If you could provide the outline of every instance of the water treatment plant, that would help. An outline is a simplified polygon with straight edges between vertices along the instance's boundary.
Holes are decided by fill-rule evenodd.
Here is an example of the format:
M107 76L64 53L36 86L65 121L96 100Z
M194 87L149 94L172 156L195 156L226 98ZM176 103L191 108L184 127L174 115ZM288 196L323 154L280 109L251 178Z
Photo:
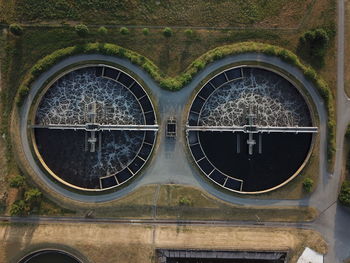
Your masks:
M139 263L350 263L350 230L348 226L350 201L350 62L346 59L349 50L350 1L340 0L248 0L109 1L89 0L0 0L0 263Z
M166 185L183 184L205 189L200 198L209 193L227 200L234 197L232 193L239 193L242 197L252 194L261 194L282 188L299 175L307 167L319 134L318 119L318 110L313 101L312 90L296 76L288 74L274 65L242 62L240 57L226 66L202 75L188 87L176 92L161 90L155 82L136 66L111 56L83 55L63 60L39 77L23 107L21 118L21 138L25 156L33 170L33 179L49 189L54 194L76 202L90 204L97 203L97 207L86 211L85 217L92 219L99 203L117 201L137 190L160 182ZM226 252L205 250L205 258L200 246L196 248L199 252L190 252L193 246L175 253L160 246L163 252L160 262L287 262L290 253L282 246L272 250L267 249ZM153 217L165 208L152 205L164 199L164 190L158 187L152 193L151 206ZM180 205L174 211L183 207L191 210L192 200L181 194L177 197ZM120 209L130 215L136 213L126 204ZM31 262L51 255L44 253L31 257ZM136 202L149 202L149 197L140 197ZM166 198L173 198L169 191ZM245 60L254 55L247 54Z

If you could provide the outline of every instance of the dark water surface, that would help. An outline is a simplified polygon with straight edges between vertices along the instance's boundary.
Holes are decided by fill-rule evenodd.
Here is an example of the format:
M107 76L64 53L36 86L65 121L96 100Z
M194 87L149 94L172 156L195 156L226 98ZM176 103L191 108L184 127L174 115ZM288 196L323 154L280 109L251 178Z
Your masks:
M32 255L27 257L20 262L21 263L79 263L79 261L68 255L57 251L44 251L46 252L41 252L35 255Z
M67 182L74 185L85 188L99 188L99 177L117 173L129 164L136 156L142 145L144 132L134 131L124 131L102 132L101 152L98 151L98 140L96 144L96 152L89 152L90 145L86 148L85 131L62 130L36 129L35 134L38 149L46 164L52 171L62 179Z
M253 134L257 144L254 147L253 155L248 155L248 146L246 142L248 138L248 134L227 132L199 132L199 138L204 152L215 167L222 172L230 176L243 180L243 191L258 191L268 189L282 183L295 173L302 164L307 156L311 144L312 134L300 134L280 133L262 134L262 154L258 153L259 138L257 134ZM240 153L237 153L237 136L240 136Z

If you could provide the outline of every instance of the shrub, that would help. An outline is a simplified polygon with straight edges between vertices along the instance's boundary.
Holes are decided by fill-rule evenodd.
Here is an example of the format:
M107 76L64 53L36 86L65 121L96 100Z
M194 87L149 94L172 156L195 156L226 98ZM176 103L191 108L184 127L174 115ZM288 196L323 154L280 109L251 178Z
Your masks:
M129 29L125 27L121 27L119 31L122 35L126 35L129 34Z
M339 199L340 203L346 206L350 206L350 181L345 180L342 185L341 188L338 199Z
M190 199L186 197L181 197L179 200L179 205L182 206L191 206L192 203Z
M167 27L163 29L163 35L166 37L171 37L173 33L171 28Z
M346 169L349 174L350 171L350 152L348 152L346 160Z
M188 37L189 38L193 37L194 34L192 29L186 29L184 32L187 38Z
M205 62L201 60L196 60L193 64L194 67L198 70L200 70L204 68L205 66Z
M265 49L265 54L269 55L276 56L277 54L276 48L272 46L270 46Z
M19 215L23 215L26 211L26 205L24 201L23 200L20 200L16 201L12 204L10 208L10 212L11 216Z
M313 81L317 81L317 73L311 68L307 68L304 72L304 74L309 80L315 82Z
M31 204L39 202L42 196L42 194L40 190L36 188L32 188L28 190L24 193L24 199L27 203Z
M10 186L11 187L16 188L23 187L25 184L25 179L24 177L20 175L15 175L17 176L12 177L9 182Z
M75 31L79 37L85 37L89 34L89 30L87 26L83 24L77 24L75 27Z
M315 30L310 30L304 33L299 39L299 43L298 48L299 52L305 59L309 59L313 65L319 67L323 66L324 62L324 58L329 41L329 37L327 31L323 29L313 29Z
M28 94L29 92L29 88L26 86L24 85L20 87L18 93L18 97L16 98L16 102L18 106L22 106L21 105Z
M183 85L184 84L180 82L178 78L162 78L160 81L160 85L162 88L174 91L179 90Z
M122 57L125 57L126 51L126 49L124 48L119 48L118 53L117 54Z
M281 59L285 61L294 65L295 65L297 61L297 57L289 51L284 49L280 51L278 55L282 58Z
M348 125L345 135L345 137L349 139L350 137L350 125Z
M314 184L313 180L310 178L305 178L303 182L303 187L305 191L309 193L309 191L310 193Z
M216 49L213 54L213 56L214 60L218 60L222 58L224 55L220 49Z
M98 29L98 34L103 37L107 35L108 33L108 29L106 27L102 26Z
M143 35L145 35L145 36L149 35L149 29L147 28L143 28L142 31Z
M22 34L23 33L23 29L21 25L17 24L11 24L9 27L9 31L14 35L18 36Z

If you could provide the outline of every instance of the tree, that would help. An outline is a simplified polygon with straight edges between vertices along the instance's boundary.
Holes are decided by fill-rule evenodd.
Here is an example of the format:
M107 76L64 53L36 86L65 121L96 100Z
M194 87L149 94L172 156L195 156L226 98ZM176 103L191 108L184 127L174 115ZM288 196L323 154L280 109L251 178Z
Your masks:
M344 181L341 187L340 193L338 197L340 203L346 206L350 206L350 181Z
M145 36L148 35L149 35L149 29L147 28L143 28L142 32Z
M10 179L9 184L10 182L10 187L17 188L23 187L25 184L25 179L24 177L20 175L17 175L11 178Z
M89 30L87 26L83 24L77 24L75 27L75 31L79 37L85 37L89 34Z
M186 197L181 197L179 200L179 205L182 206L191 206L192 203L190 199Z
M171 29L172 28L167 27L165 29L164 27L163 34L165 37L171 37L173 33Z
M314 182L313 181L311 178L305 178L305 179L303 183L303 187L305 191L309 193L310 192L311 192Z
M16 201L12 204L10 208L10 212L11 216L18 215L22 215L24 214L26 209L26 205L24 201L23 200L19 200L17 201Z
M315 30L310 30L306 32L301 36L299 40L298 51L299 54L305 58L303 59L309 59L314 65L319 67L323 65L324 63L324 58L327 48L329 41L329 37L327 33L324 29L313 29Z
M98 34L102 37L106 36L108 33L108 29L106 27L102 26L98 29Z
M345 135L346 138L350 139L350 125L348 125Z
M193 37L194 34L192 29L186 29L184 32L187 38L189 38Z
M21 26L18 24L11 24L9 27L9 31L14 35L18 36L22 34L23 33L23 29L22 26Z
M24 193L24 198L25 202L30 203L28 204L33 204L39 202L42 196L42 194L40 190L36 188L32 188L28 190Z
M125 35L129 34L129 29L125 27L121 27L120 29L120 33L123 35Z

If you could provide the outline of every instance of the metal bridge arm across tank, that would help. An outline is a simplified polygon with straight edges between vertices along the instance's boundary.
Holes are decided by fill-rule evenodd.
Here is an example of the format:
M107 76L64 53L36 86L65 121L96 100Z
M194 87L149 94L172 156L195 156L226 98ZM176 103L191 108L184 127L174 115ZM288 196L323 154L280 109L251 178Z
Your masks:
M70 130L78 130L91 131L89 132L96 131L116 131L120 130L133 131L158 131L159 127L158 125L109 125L90 123L86 123L88 124L58 124L36 125L31 125L28 127L33 128L44 128L49 129Z
M284 127L262 126L249 125L239 126L191 126L187 125L186 127L186 131L202 131L233 132L256 133L317 133L319 128L315 127L297 127L299 126L291 127Z

